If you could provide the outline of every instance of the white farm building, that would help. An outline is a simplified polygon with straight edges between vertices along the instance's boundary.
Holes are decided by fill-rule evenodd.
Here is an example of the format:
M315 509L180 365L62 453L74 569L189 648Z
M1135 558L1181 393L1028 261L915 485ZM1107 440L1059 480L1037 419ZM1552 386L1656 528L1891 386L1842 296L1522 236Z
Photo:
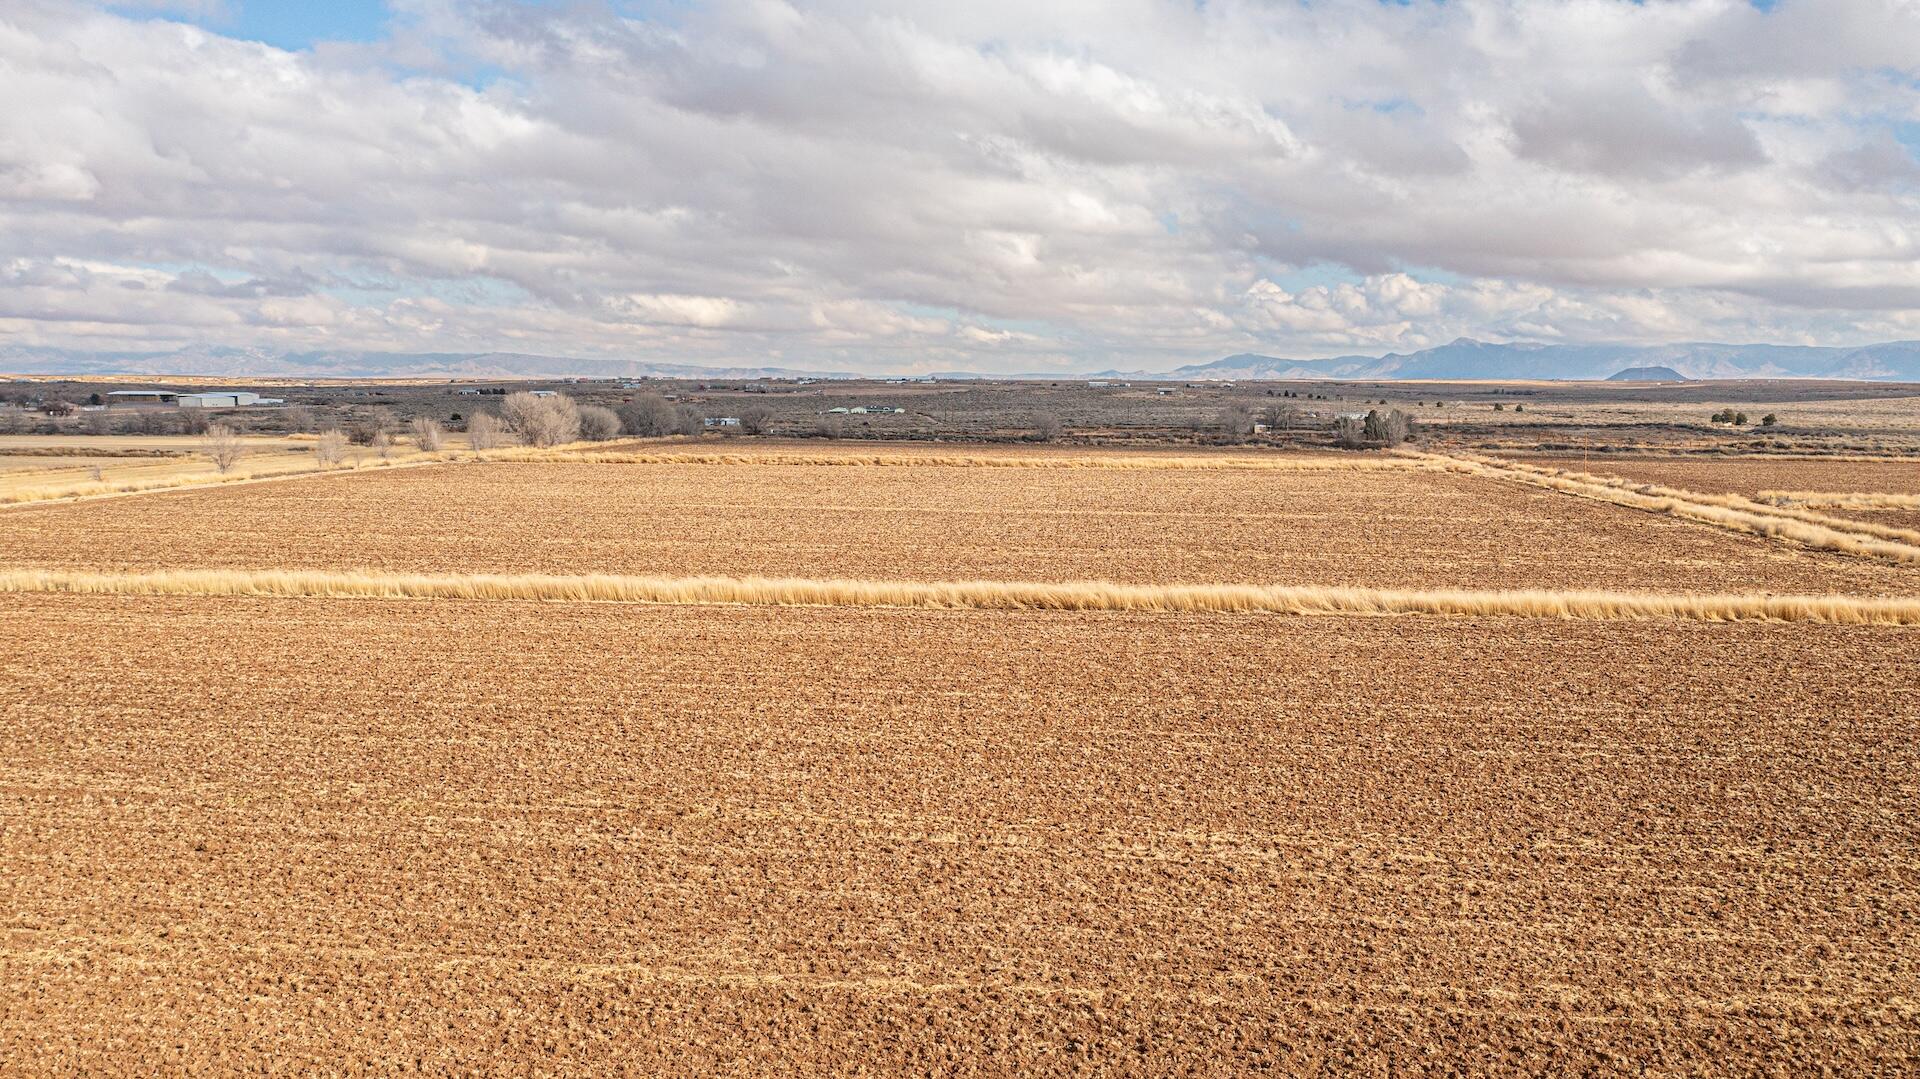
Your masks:
M208 392L181 394L177 397L177 404L183 408L226 408L260 404L264 401L258 394L244 391L214 391Z

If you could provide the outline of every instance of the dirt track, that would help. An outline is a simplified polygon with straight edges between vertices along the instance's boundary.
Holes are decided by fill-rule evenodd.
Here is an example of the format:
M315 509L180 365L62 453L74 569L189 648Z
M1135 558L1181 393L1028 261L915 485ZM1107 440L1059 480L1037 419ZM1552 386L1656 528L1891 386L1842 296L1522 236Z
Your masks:
M773 610L474 603L13 596L0 598L0 691L12 734L0 756L1 1072L470 1068L595 1073L1096 1072L1472 1072L1898 1074L1920 1067L1915 955L1920 953L1919 679L1911 631L1694 624Z

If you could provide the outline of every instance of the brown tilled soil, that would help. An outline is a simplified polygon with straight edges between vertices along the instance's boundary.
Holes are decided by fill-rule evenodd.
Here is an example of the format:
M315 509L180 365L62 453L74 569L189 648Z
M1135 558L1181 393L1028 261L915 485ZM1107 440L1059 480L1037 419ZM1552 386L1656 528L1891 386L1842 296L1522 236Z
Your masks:
M1774 625L1041 614L13 595L0 598L0 910L0 1074L477 1071L547 1074L1913 1074L1920 1066L1920 673L1913 631Z
M1237 582L1390 587L1547 588L1912 594L1920 590L1920 568L1828 553L1510 483L1424 472L1267 472L935 467L555 464L490 463L349 474L67 505L14 508L0 516L0 565L134 570L181 567L373 569L430 572L650 573L920 579L1105 579L1149 583Z
M1621 476L1639 481L1706 493L1736 493L1750 498L1765 490L1793 490L1831 492L1920 493L1920 458L1901 461L1866 461L1770 458L1764 457L1642 457L1600 454L1587 456L1521 457L1530 464Z

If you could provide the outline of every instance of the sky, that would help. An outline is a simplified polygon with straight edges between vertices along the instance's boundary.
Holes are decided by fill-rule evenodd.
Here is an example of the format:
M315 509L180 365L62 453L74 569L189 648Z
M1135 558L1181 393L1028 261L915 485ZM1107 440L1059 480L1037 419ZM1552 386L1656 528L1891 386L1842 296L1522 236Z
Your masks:
M1298 358L1414 350L1455 340L1652 343L1707 340L1841 345L1920 337L1920 0L1292 2L1103 0L935 2L339 0L328 3L3 0L0 25L0 345L142 352L208 346L286 350L489 351L858 372L1158 370L1246 351Z

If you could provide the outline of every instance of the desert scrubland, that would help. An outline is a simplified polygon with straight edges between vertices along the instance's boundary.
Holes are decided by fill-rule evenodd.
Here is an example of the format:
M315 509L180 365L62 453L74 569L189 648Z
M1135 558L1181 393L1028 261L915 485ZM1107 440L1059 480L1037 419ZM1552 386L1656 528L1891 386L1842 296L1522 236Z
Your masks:
M494 460L369 470L0 511L0 692L10 736L1 752L0 1072L475 1070L586 1074L1117 1073L1901 1074L1919 1066L1920 676L1914 626L1827 624L1788 612L1637 614L1591 604L1564 617L899 608L880 591L821 587L843 577L879 584L1109 581L1144 589L1213 584L1624 591L1653 597L1796 592L1854 605L1920 597L1920 569L1894 550L1820 548L1798 518L1721 520L1612 501L1622 488L1451 458L1204 455L1206 466L1069 465L1056 450L1044 463ZM803 600L599 602L497 598L369 598L135 593L162 572L281 570L340 580L416 572L454 583L484 574L800 577L818 586ZM1752 475L1632 475L1607 464L1620 483L1670 482L1707 496L1749 491ZM63 594L32 582L40 570L98 584L101 594Z

